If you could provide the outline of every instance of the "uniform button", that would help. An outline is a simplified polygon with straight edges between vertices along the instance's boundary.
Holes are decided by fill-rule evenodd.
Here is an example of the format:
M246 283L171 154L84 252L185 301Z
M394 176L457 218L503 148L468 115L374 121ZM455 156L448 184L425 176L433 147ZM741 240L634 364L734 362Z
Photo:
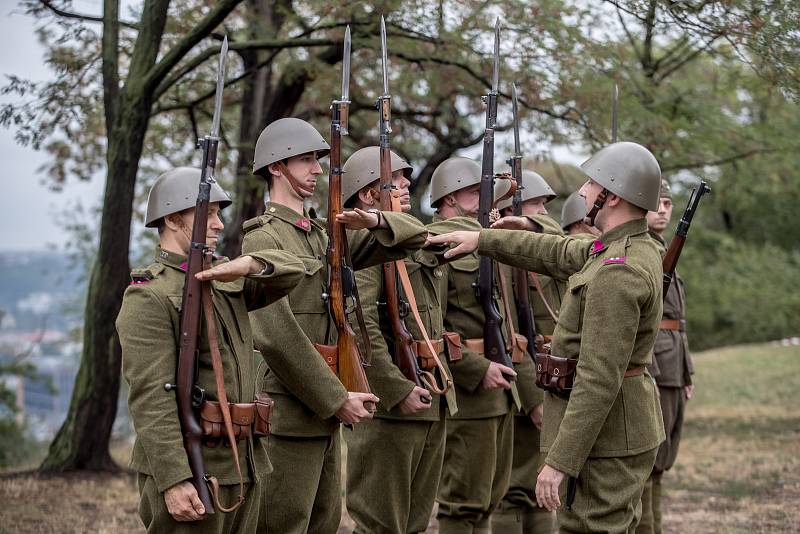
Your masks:
M268 210L272 213L274 213L276 210L276 208L272 207Z
M440 278L441 278L442 274L442 270L438 268L435 268L433 272L435 277Z

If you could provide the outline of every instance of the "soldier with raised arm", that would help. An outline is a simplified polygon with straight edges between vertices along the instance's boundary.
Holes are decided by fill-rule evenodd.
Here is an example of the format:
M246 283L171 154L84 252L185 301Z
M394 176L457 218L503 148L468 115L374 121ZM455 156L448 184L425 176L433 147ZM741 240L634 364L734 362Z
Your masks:
M310 218L303 202L314 194L317 178L323 173L318 159L326 156L331 147L311 124L297 118L286 118L270 123L259 136L255 151L254 173L267 181L269 199L264 214L244 223L243 250L279 249L292 252L304 263L305 275L288 296L265 313L251 313L256 346L265 356L269 365L264 388L275 400L276 406L268 448L275 470L267 478L267 524L269 532L292 533L333 533L337 530L341 514L341 476L340 423L352 424L372 416L364 404L377 402L379 398L370 393L348 392L314 346L318 344L330 345L335 342L336 328L330 319L325 293L328 275L325 255L328 244L325 221ZM367 212L357 209L340 215L337 219L355 230L348 235L354 268L359 269L402 257L424 245L427 233L424 226L411 216L401 213Z
M216 478L219 484L217 510L206 510L198 497L184 447L174 391L165 390L165 385L175 382L178 353L181 344L180 325L182 297L201 169L179 167L161 175L150 189L145 226L158 229L159 241L153 265L133 270L116 323L122 349L123 375L129 386L128 404L136 435L130 467L138 472L139 514L148 532L250 533L263 531L263 477L271 470L265 444L268 421L259 417L266 415L267 402L260 413L254 401L257 395L255 379L258 367L265 364L254 352L248 310L259 309L287 294L303 277L303 263L290 253L277 250L254 251L232 261L216 257L213 267L200 273L199 278L210 281L224 387L232 410L237 416L237 445L244 488L244 504L227 514L219 507L234 504L241 487L231 448L223 436L205 434L202 455L207 474ZM221 421L217 383L212 363L212 341L204 324L201 331L197 361L197 384L205 390L198 409L204 421ZM206 246L213 252L224 227L218 213L232 202L223 190L213 182L209 200Z
M476 251L505 263L568 281L554 336L551 355L537 356L537 382L546 388L542 440L545 463L537 479L536 502L550 510L558 509L559 532L633 533L641 515L640 498L645 483L653 467L664 432L654 381L644 368L652 361L652 349L659 327L662 310L662 274L660 254L647 232L646 212L657 208L661 177L659 164L645 147L631 142L618 142L604 148L580 166L589 178L580 191L586 202L588 219L603 232L597 241L501 229L454 233L428 238L432 243L456 245L446 256ZM501 219L494 228L511 227Z

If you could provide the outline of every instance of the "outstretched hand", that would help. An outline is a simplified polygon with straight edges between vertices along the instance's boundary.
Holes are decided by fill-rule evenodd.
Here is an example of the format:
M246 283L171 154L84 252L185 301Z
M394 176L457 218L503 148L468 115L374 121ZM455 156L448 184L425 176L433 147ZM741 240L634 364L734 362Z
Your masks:
M480 232L476 231L456 231L444 234L429 236L426 244L443 245L450 245L452 248L444 252L444 258L448 259L463 254L468 254L476 250L478 246Z
M248 275L257 274L264 270L265 264L258 260L250 256L241 256L233 260L220 264L196 274L197 279L203 281L217 280L224 282L231 282ZM267 272L270 272L272 266L267 263Z
M381 218L377 214L368 212L357 208L346 211L336 215L336 222L345 224L348 229L354 230L367 229L377 227L381 221Z

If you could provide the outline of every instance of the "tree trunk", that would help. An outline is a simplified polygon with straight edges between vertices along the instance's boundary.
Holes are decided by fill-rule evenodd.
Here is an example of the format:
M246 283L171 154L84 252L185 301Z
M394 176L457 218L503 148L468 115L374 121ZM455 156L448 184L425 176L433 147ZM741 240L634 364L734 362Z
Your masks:
M83 346L80 365L66 419L56 436L40 469L44 471L91 470L118 470L110 455L108 446L113 423L116 416L120 377L121 352L114 323L119 311L123 294L129 279L128 256L135 180L149 118L150 102L141 100L121 105L115 130L109 137L107 160L108 167L97 257L91 272L85 310Z

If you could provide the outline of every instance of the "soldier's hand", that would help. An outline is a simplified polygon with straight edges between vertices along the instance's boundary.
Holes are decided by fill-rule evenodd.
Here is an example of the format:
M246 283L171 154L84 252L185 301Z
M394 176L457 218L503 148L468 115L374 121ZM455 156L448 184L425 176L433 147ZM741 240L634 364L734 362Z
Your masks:
M336 215L336 221L340 223L345 224L348 229L354 230L374 228L380 224L382 228L386 226L383 217L379 217L377 214L368 212L357 208L346 211Z
M501 218L492 224L491 223L491 228L496 229L525 230L530 231L534 231L535 227L532 221L526 217L516 216L507 216Z
M224 282L229 282L234 281L242 277L259 273L264 269L264 263L250 256L241 256L233 260L220 264L209 269L197 273L196 278L201 281L216 280ZM268 265L268 272L272 265Z
M195 487L190 481L183 481L168 488L164 493L165 503L170 514L176 521L196 521L202 519L205 513L205 508L200 500Z
M541 430L543 421L543 403L539 403L533 408L530 413L530 418L534 425L537 429Z
M429 408L431 404L431 398L430 394L426 389L417 386L398 404L399 410L405 415L411 415L425 410Z
M691 399L692 399L694 392L694 385L688 385L684 386L684 394L687 401Z
M482 388L487 390L496 389L511 389L511 384L505 379L504 375L515 377L517 373L512 369L496 362L490 362L486 372L482 380L481 385Z
M365 407L365 403L377 403L380 399L373 394L369 393L348 392L348 398L336 412L335 415L343 424L353 424L359 422L364 419L368 419L372 418L373 413Z
M538 505L545 508L549 511L555 511L560 505L559 488L565 477L564 473L550 466L545 464L539 474L537 480L535 492Z
M477 249L480 235L478 231L457 231L438 235L429 236L426 244L452 245L453 246L444 253L444 258L451 258L458 255L469 254Z

